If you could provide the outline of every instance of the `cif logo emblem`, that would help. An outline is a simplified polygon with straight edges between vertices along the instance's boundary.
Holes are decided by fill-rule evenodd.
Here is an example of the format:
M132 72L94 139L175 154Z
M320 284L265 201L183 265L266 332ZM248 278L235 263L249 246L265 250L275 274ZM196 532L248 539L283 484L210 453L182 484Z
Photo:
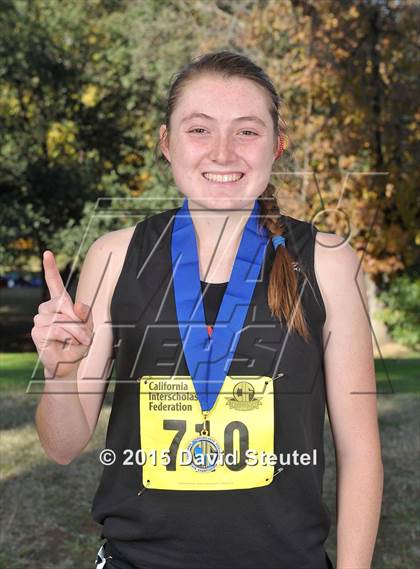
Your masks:
M261 403L261 398L256 398L254 386L250 383L246 381L240 381L234 386L232 398L227 398L227 403L229 408L239 410L246 411L256 409Z
M201 435L190 442L187 448L187 452L190 459L192 468L198 472L211 472L215 469L222 455L222 450L218 443L212 437Z

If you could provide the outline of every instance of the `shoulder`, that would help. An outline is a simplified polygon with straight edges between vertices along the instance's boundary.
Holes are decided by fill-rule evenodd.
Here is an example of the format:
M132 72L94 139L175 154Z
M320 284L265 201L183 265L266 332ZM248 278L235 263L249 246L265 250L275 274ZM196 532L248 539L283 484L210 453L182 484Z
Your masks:
M143 238L150 234L160 234L168 227L179 208L175 208L150 214L133 226L109 232L96 239L89 249L89 253L101 255L111 254L115 257L125 257L129 246L136 230L141 231Z
M137 226L111 231L104 234L95 240L89 248L83 263L81 276L83 276L91 281L97 280L115 283L120 273L131 241Z
M356 252L344 238L335 234L317 231L315 242L315 263L318 274L324 279L334 281L338 274L330 274L330 279L327 278L329 271L334 269L345 276L347 272L359 264L359 259Z
M109 232L101 236L94 241L90 248L94 252L100 254L100 253L113 252L113 253L120 252L127 248L137 226L137 225L131 227Z
M327 316L339 311L343 312L353 309L355 304L360 303L360 289L364 287L363 278L363 272L361 268L361 262L355 250L344 238L338 235L317 231L315 243L314 264L317 281L322 295L327 312Z

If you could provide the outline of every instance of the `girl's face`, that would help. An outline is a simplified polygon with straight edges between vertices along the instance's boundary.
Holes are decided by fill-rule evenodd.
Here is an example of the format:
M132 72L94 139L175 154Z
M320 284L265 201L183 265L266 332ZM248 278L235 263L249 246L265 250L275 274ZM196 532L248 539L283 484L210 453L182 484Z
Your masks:
M179 190L189 199L189 203L201 208L216 209L241 209L252 206L256 198L262 194L268 183L280 141L275 137L272 118L269 112L268 98L262 87L247 79L239 78L225 78L215 75L207 75L194 80L186 86L172 114L170 136L161 142L161 149L171 165L175 182ZM165 134L166 126L160 125L160 138Z

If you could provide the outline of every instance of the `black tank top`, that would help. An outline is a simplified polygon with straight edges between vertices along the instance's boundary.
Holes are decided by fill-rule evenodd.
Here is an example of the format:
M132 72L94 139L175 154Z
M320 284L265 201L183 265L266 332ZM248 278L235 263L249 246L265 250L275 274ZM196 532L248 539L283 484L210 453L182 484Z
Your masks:
M204 281L200 281L203 298L204 312L205 310L206 325L213 326L216 320L218 311L219 309L228 283L208 283Z
M323 500L325 390L324 379L322 330L327 315L314 272L314 244L317 230L312 224L283 215L287 248L294 259L301 300L312 339L308 344L296 333L288 333L287 328L271 315L267 300L268 278L275 254L272 242L268 244L262 266L229 373L238 376L283 376L274 382L274 447L276 455L297 452L316 455L316 465L287 465L267 486L235 490L199 491L159 490L142 487L141 465L123 466L126 449L139 450L139 397L137 379L144 375L170 375L181 353L181 365L177 370L177 375L189 375L182 351L172 288L171 234L176 208L148 217L137 224L111 302L116 373L116 382L105 447L114 450L117 458L113 466L105 466L92 506L92 519L103 525L102 534L125 561L140 569L324 569L333 567L323 547L331 525L330 513ZM209 286L203 299L207 324L214 324L227 283L208 284L201 282L202 290Z

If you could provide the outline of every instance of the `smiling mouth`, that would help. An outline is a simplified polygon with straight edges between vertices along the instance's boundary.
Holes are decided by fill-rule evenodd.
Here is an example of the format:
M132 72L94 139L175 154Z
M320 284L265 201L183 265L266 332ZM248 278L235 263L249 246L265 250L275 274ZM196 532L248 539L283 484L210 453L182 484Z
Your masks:
M244 177L245 173L238 172L227 174L216 174L208 172L203 172L202 175L207 181L218 183L231 183L236 182L240 180Z

